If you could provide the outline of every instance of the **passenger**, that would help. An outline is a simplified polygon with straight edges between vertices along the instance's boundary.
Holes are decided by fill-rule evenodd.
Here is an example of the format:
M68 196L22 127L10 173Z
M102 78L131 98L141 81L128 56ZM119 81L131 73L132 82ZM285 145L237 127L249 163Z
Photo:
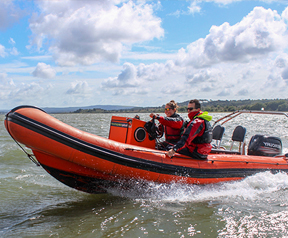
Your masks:
M172 146L178 142L181 137L184 128L183 125L184 121L182 117L178 114L176 113L178 107L177 103L173 100L170 101L170 102L165 105L165 111L166 117L159 116L158 114L151 113L150 116L152 119L153 117L158 120L160 124L158 130L159 128L160 134L166 133L165 134L165 141L161 142L160 145L160 149L167 150L169 150Z
M208 112L202 112L200 102L196 99L189 101L187 110L190 121L188 124L186 129L180 140L167 152L167 156L172 157L176 152L182 154L187 155L196 159L206 159L212 147L210 143L211 143L212 139L212 128L209 121L212 121L212 116L208 115Z

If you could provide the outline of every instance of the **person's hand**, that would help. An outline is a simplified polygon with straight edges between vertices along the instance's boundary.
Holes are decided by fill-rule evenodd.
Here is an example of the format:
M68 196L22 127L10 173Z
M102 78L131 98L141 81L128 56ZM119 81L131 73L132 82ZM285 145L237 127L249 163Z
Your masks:
M155 118L155 119L160 115L152 113L149 115L151 118Z
M172 149L170 149L167 153L166 151L166 155L171 158L172 157L173 157L176 152Z

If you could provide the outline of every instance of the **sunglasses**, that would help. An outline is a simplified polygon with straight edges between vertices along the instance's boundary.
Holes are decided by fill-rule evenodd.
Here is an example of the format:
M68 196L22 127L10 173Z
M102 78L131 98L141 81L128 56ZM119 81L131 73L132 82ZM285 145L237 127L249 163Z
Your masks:
M165 111L168 111L173 108L165 108Z
M191 111L196 108L191 107L188 107L187 110L187 111Z

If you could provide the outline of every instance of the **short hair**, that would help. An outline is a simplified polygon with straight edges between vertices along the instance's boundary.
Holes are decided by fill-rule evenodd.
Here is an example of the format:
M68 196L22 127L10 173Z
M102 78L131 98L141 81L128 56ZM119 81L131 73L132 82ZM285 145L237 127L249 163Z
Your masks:
M189 101L190 104L194 103L195 105L195 109L199 109L197 108L201 109L201 105L199 100L195 99Z

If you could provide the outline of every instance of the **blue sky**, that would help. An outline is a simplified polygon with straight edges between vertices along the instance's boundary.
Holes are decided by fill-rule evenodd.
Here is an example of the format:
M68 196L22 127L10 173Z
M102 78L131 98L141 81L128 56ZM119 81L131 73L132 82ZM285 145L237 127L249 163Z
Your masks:
M288 19L288 1L241 1L227 0L169 1L83 0L25 1L1 0L0 5L0 109L8 109L25 104L41 107L56 107L100 105L161 106L171 100L181 102L192 99L230 100L287 98L288 80L288 33L287 29Z

